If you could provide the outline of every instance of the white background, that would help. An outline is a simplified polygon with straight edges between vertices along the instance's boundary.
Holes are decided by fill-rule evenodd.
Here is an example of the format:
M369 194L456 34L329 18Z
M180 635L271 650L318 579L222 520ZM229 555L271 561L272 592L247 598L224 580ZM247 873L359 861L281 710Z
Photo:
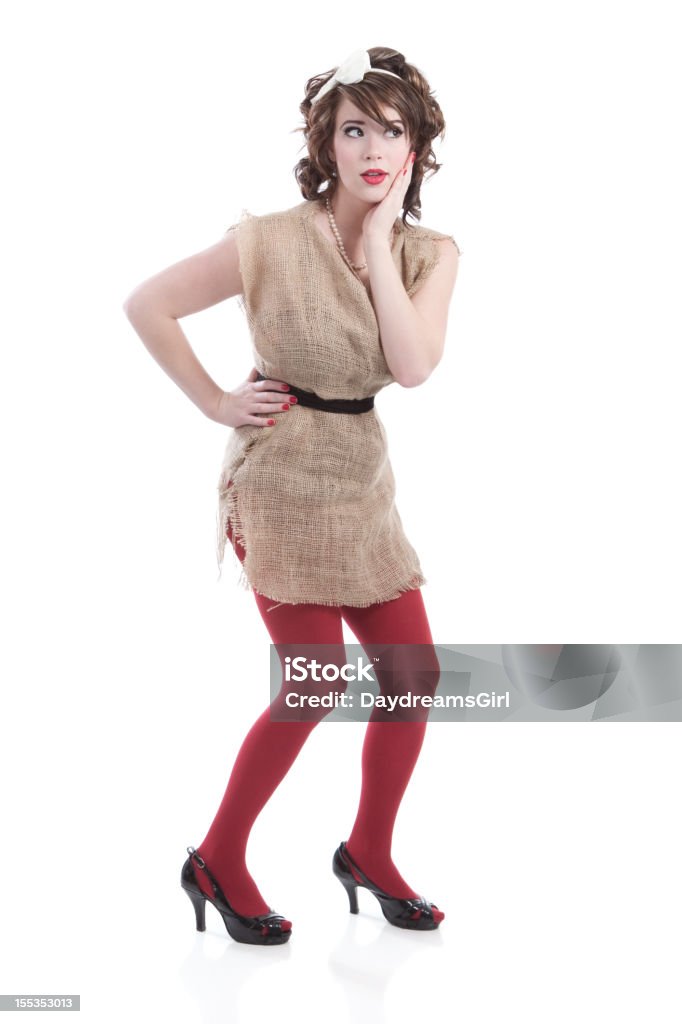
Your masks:
M321 725L253 828L248 864L266 899L295 922L292 941L279 949L251 948L232 942L211 907L207 932L200 936L178 878L187 844L199 845L215 813L241 739L268 701L268 635L252 599L228 568L218 586L214 542L217 474L229 431L202 416L150 357L121 311L126 294L154 272L217 241L243 208L262 214L301 202L292 170L303 151L298 108L307 78L334 67L358 46L392 45L427 74L447 119L446 139L435 147L443 168L422 190L423 225L454 234L462 251L444 359L420 389L388 388L376 403L388 433L401 516L429 581L423 591L436 643L675 643L679 638L679 416L680 274L679 44L670 3L474 3L421 7L405 3L265 7L206 2L64 3L2 6L3 188L2 193L3 679L0 992L80 994L87 1021L369 1020L460 1019L470 1024L516 1016L528 1022L679 1021L680 842L675 831L678 724L440 724L432 726L397 821L393 853L405 878L447 912L439 932L414 936L387 925L368 892L355 919L330 868L332 851L352 826L359 789L360 725ZM246 321L234 299L181 322L201 361L226 391L247 376L251 365Z

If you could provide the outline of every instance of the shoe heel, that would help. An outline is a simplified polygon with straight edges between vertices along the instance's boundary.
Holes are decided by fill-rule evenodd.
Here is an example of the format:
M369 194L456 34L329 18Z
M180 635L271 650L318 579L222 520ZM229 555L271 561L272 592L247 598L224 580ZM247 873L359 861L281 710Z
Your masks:
M345 881L344 879L339 879L345 890L348 896L350 909L350 913L358 915L359 911L357 893L357 884Z
M205 921L205 911L206 897L193 892L187 889L184 889L192 903L195 912L196 922L196 930L202 932L206 930Z
M359 913L357 893L357 882L340 856L341 846L335 852L332 861L332 869L334 874L343 886L348 896L350 911L353 915Z

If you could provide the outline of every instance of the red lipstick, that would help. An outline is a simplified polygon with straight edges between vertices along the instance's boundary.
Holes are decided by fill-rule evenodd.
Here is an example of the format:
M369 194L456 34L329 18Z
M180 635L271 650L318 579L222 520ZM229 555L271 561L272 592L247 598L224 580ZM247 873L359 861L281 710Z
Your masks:
M371 185L381 184L387 176L387 172L377 170L373 172L372 171L364 172L361 176L365 182Z

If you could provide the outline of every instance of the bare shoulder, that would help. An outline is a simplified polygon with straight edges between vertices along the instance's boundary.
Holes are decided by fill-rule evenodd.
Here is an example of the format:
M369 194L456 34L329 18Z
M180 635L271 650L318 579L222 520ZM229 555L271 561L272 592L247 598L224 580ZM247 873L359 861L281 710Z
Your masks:
M454 237L449 234L419 225L414 228L414 237L418 239L417 248L421 256L422 264L412 295L415 299L420 295L419 304L425 304L434 300L438 302L449 301L455 284L459 263L460 249Z
M453 235L435 229L420 225L416 225L414 229L420 238L430 240L436 243L440 253L451 249L455 251L457 255L461 255L461 251L457 242Z
M445 292L451 295L454 288L459 266L460 249L454 237L447 235L433 240L437 251L437 262L431 275L440 285Z
M129 296L126 305L133 308L140 306L152 306L155 310L177 319L199 312L233 296L243 293L237 241L234 230L228 229L224 235L214 244L172 264L141 283Z
M453 236L444 234L433 239L437 250L438 258L438 263L443 263L451 268L456 268L458 263L461 252L457 243Z
M445 234L443 234L441 238L437 239L437 242L442 249L442 250L449 249L454 250L457 256L461 256L461 251L457 242L453 236Z
M458 270L460 251L455 239L450 235L424 228L419 232L428 242L422 270L410 294L413 306L432 327L437 339L436 350L438 362L442 354L447 328L449 309L455 286Z

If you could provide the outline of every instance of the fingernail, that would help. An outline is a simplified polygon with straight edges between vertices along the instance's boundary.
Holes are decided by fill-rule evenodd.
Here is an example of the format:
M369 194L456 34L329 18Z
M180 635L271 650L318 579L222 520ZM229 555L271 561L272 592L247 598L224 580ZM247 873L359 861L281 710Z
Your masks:
M416 152L413 152L412 155L412 162L413 164L416 158Z
M268 425L273 425L275 424L275 420L274 419L270 419L267 421Z
M299 401L298 400L296 396L292 396L289 400L291 404L295 404Z
M281 384L281 389L287 391L289 390L289 385L287 384L283 384L282 386Z
M289 410L289 404L285 404L283 405L282 406L282 410Z

